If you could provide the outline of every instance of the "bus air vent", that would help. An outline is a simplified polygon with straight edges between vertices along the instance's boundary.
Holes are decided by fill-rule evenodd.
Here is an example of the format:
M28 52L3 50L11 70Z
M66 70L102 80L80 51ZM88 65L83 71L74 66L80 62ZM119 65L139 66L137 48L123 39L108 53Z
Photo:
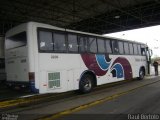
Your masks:
M60 72L55 72L53 73L48 73L48 87L51 88L59 88L60 86Z

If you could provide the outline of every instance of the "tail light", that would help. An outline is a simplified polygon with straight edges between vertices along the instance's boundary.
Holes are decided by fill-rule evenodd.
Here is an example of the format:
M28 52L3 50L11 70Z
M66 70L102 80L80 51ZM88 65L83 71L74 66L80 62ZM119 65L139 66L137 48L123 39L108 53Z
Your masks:
M30 86L30 90L35 93L39 93L39 91L35 86L35 72L31 72L27 73L29 74L29 80Z
M29 81L34 81L35 79L35 73L33 72L29 72Z

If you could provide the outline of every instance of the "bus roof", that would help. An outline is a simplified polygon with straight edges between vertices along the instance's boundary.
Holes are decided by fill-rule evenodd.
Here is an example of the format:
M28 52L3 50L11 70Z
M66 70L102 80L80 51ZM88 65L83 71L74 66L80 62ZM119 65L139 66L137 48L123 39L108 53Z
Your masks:
M20 24L20 25L14 27L8 31L7 30L6 36L10 35L8 36L10 36L12 32L16 31L20 31L16 29L21 29L25 27L25 28L30 25L42 28L52 29L56 30L65 31L73 33L83 34L86 35L99 37L103 38L107 38L117 40L136 43L142 44L148 46L144 43L135 41L126 39L119 38L107 36L105 36L97 34L85 32L79 31L68 29L58 27L43 23L35 22L31 21L29 22Z

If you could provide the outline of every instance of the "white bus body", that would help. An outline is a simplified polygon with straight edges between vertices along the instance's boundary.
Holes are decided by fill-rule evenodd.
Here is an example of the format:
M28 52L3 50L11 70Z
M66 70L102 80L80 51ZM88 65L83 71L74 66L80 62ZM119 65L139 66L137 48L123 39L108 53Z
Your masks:
M80 35L86 36L85 35L94 37L97 39L101 38L104 39L108 39L117 40L114 38L109 38L98 35L87 33L74 31L60 28L45 24L33 22L28 22L30 23L25 23L13 28L6 33L6 39L5 43L6 47L5 49L7 80L8 85L29 86L34 92L43 93L52 93L63 92L67 91L76 90L80 88L82 83L80 83L81 79L86 79L86 80L90 78L94 79L94 85L100 85L113 82L139 77L142 68L145 73L147 73L147 63L146 54L142 55L136 55L112 54L100 53L79 52L81 47L87 47L85 46L81 46L79 40L77 45L69 44L69 37L68 37L70 33L77 36ZM87 85L90 87L90 82L81 88L84 89L86 85L87 90L82 92L90 91L90 88L88 90ZM77 52L69 52L69 49L72 49L77 47ZM60 46L65 48L61 48L62 51L56 52L54 50L60 49L59 45ZM54 36L54 41L59 40L60 43L52 43ZM143 45L145 51L142 51L146 53L146 47L147 46ZM66 34L61 36L58 33ZM90 51L95 48L94 47L89 49ZM85 76L87 74L91 75L89 77ZM65 39L64 43L60 40ZM80 39L80 36L75 38ZM95 40L99 42L101 40ZM129 42L121 40L123 42ZM52 51L53 47L54 48L53 53ZM44 39L47 40L45 43ZM132 45L135 43L133 41ZM103 41L104 43L108 42ZM140 49L143 50L143 48Z

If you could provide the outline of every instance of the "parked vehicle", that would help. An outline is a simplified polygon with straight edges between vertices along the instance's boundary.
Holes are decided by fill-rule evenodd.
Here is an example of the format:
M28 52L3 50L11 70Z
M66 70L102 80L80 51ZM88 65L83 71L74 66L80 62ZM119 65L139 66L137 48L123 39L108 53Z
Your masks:
M60 28L53 26L45 24L34 22L29 22L18 26L13 28L6 33L5 50L5 57L7 77L7 81L8 85L13 86L29 86L32 91L40 93L52 93L69 91L74 90L79 90L85 93L90 92L93 87L104 84L138 77L139 80L143 79L146 74L148 74L150 68L148 67L150 62L150 53L147 45L143 43L120 39L109 37L105 37L100 35L82 32Z

